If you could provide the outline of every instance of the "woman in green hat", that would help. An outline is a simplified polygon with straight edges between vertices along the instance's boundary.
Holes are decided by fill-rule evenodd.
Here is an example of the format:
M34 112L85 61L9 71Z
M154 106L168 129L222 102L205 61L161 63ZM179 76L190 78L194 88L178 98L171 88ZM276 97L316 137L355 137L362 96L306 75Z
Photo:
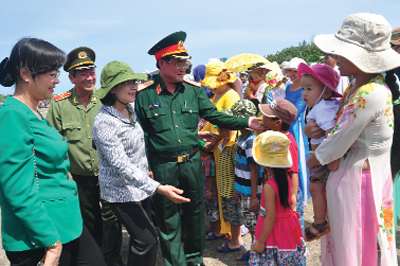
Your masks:
M95 119L92 136L100 158L100 165L99 182L102 199L106 200L125 227L130 235L130 243L128 265L155 265L158 244L156 231L151 222L150 203L150 196L157 192L165 196L175 203L189 202L190 200L179 195L184 191L169 185L162 185L151 178L152 173L148 171L148 163L145 151L144 133L140 125L136 120L133 104L138 87L138 81L148 79L146 74L135 74L125 62L112 61L105 66L101 74L101 87L96 93L98 98L102 101L103 105Z

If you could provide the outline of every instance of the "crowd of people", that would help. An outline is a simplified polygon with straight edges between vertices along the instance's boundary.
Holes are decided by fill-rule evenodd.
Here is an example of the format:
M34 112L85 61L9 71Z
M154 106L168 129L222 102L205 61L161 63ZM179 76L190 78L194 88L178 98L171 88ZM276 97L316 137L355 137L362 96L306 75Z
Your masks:
M400 134L400 92L399 88L400 40L391 40L392 28L382 16L362 13L348 16L335 34L317 36L313 42L324 54L322 63L307 62L297 57L285 62L254 62L246 71L234 74L221 59L212 59L191 69L190 56L184 45L186 32L173 32L153 46L147 53L155 56L158 72L154 75L136 73L125 62L111 61L101 70L100 87L96 89L95 52L87 47L78 47L67 54L47 41L34 38L22 38L0 64L0 85L8 87L15 86L15 91L0 108L0 152L0 204L2 215L2 244L11 265L71 265L124 266L120 253L122 242L121 223L130 235L127 265L155 265L159 243L166 266L204 266L202 255L207 240L227 239L215 250L220 253L239 252L237 259L247 265L307 265L307 242L321 239L321 265L378 265L378 248L381 254L380 265L398 265L395 235L400 206L399 156ZM62 67L68 74L73 88L67 92L52 96ZM304 208L310 196L313 202L314 222L304 229ZM46 118L37 109L38 103L53 97ZM247 252L241 253L246 244L242 237L246 230L251 234L252 243Z

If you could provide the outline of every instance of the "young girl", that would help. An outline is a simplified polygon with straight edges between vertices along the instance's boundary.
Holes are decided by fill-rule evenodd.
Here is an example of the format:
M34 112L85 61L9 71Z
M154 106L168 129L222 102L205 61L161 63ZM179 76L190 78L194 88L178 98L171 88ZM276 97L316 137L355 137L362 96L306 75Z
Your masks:
M306 249L302 236L302 231L298 220L299 214L294 211L290 208L291 202L291 181L286 171L292 164L291 157L289 151L290 140L282 133L270 130L261 134L255 139L252 150L254 160L268 172L269 179L265 184L262 191L260 211L255 232L255 237L248 265L295 265L299 264L304 256Z

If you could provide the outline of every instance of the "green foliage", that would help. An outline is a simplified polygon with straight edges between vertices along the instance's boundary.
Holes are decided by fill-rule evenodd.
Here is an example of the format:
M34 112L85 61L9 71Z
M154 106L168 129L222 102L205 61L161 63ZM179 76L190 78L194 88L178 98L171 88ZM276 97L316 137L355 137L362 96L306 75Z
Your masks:
M6 95L0 94L0 102L4 102L7 97L11 95Z
M268 60L272 62L275 61L279 64L280 64L284 61L290 61L292 58L297 57L304 59L307 63L314 62L318 62L320 63L324 61L319 57L323 56L323 52L317 48L317 46L312 42L308 43L304 40L303 42L299 43L299 46L286 48L279 52L265 56Z

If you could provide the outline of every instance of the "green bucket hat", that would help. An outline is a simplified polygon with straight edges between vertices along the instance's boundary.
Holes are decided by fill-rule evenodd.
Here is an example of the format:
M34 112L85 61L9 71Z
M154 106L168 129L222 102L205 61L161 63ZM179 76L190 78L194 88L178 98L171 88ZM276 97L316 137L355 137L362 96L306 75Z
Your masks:
M134 73L132 69L126 63L118 61L112 61L107 64L103 69L101 73L101 80L100 78L101 88L97 89L96 95L98 99L103 99L108 93L112 88L121 83L130 80L147 80L147 74L143 73Z
M255 116L257 112L257 109L255 105L249 100L240 100L238 101L232 105L231 109L230 109L235 117L244 118Z

